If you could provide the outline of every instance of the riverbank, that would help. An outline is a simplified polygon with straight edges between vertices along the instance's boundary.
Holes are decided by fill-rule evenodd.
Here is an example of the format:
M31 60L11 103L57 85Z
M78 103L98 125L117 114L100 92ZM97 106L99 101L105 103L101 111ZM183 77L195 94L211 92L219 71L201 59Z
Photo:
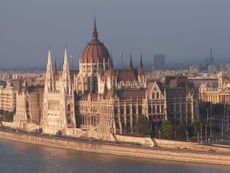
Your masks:
M126 145L118 145L110 143L98 142L83 141L76 139L77 140L72 139L62 138L43 136L39 136L23 133L19 133L4 131L0 131L0 138L15 141L47 146L60 148L67 149L83 151L99 153L119 155L134 157L138 157L152 159L175 161L191 163L212 164L219 165L223 165L230 166L230 157L229 153L227 154L221 153L217 153L199 152L183 150L166 150L154 148L146 148L138 146Z

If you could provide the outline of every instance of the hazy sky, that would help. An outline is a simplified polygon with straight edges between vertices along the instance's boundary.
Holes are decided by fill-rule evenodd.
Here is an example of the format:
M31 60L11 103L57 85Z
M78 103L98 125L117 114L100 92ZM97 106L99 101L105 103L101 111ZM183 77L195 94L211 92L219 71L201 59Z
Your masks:
M167 63L178 62L189 62L200 61L209 56L209 48L212 47L216 58L230 58L230 0L0 0L0 58L1 66L10 67L17 66L21 67L26 66L40 66L46 64L47 60L47 50L50 43L51 45L53 54L60 63L63 56L64 48L66 42L70 53L75 57L74 62L78 61L82 51L91 38L93 22L93 16L96 15L99 38L113 54L115 64L120 64L119 52L124 51L124 62L128 62L130 50L131 51L135 62L139 61L139 54L141 49L145 62L152 62L154 54L162 53L166 55Z

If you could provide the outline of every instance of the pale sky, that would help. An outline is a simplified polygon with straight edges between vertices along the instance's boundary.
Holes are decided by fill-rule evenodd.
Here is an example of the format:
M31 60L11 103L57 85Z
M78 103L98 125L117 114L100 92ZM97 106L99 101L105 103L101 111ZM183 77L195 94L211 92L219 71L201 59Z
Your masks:
M230 0L0 0L0 58L1 66L10 67L32 67L45 65L47 61L47 50L50 43L51 45L53 54L60 64L63 57L64 49L66 43L70 54L74 55L74 64L79 60L82 50L90 40L93 26L93 16L95 15L97 19L97 26L99 34L99 39L104 42L109 51L112 52L115 64L120 64L120 52L124 51L124 63L128 63L130 50L132 51L134 62L139 62L139 55L142 50L145 63L153 63L153 55L161 53L166 55L167 63L186 62L200 62L209 56L209 48L213 47L215 60L230 60Z

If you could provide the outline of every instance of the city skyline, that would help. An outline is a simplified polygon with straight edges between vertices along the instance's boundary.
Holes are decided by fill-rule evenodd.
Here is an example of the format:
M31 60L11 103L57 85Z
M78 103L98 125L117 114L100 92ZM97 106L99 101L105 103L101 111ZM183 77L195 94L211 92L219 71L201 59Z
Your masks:
M157 0L140 2L136 1L126 1L121 3L121 1L109 2L102 0L96 2L90 1L85 1L75 2L70 0L65 2L49 0L49 1L30 2L26 0L20 2L2 1L0 13L3 26L0 33L2 40L0 43L0 55L2 64L6 67L45 67L46 61L46 54L49 44L51 44L54 56L59 64L63 57L65 43L67 43L69 52L74 58L74 64L76 65L81 55L83 47L87 44L87 40L90 38L93 16L97 17L99 37L107 46L110 52L113 54L115 65L120 65L120 52L124 52L124 65L128 64L130 51L132 52L134 64L139 63L139 55L142 50L144 62L153 62L154 55L161 53L166 55L166 63L186 62L189 63L201 63L205 58L209 57L209 48L213 46L214 52L214 57L216 61L226 61L230 54L228 47L230 40L229 36L227 32L230 28L227 22L227 17L229 13L227 9L228 1L223 0L220 2L204 0L198 3L190 1L186 2L179 0L174 1L173 3L166 0L162 1ZM142 11L145 9L143 13L136 13L136 11Z

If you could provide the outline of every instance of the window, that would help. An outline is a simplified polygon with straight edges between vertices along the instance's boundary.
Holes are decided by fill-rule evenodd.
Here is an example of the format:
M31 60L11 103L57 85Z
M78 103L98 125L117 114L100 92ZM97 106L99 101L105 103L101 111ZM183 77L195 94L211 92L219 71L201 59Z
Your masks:
M122 105L120 108L120 114L123 115L124 113L124 109Z
M152 106L152 112L155 113L155 106Z
M149 104L148 109L148 113L151 113L151 106Z
M152 95L152 99L155 99L155 93L153 91Z
M157 113L160 113L160 106L157 106Z
M128 105L126 108L127 114L130 114L130 107Z
M118 112L117 107L114 107L114 114L118 114Z
M161 105L161 113L164 113L164 105Z
M156 98L159 99L159 92L156 93Z
M134 106L132 106L132 113L135 114L136 114L136 107Z
M139 114L142 114L142 106L140 106L138 107L139 111Z
M70 109L70 105L69 103L67 109L69 112L71 108Z
M180 105L178 104L176 104L176 110L174 111L179 112L180 110Z

